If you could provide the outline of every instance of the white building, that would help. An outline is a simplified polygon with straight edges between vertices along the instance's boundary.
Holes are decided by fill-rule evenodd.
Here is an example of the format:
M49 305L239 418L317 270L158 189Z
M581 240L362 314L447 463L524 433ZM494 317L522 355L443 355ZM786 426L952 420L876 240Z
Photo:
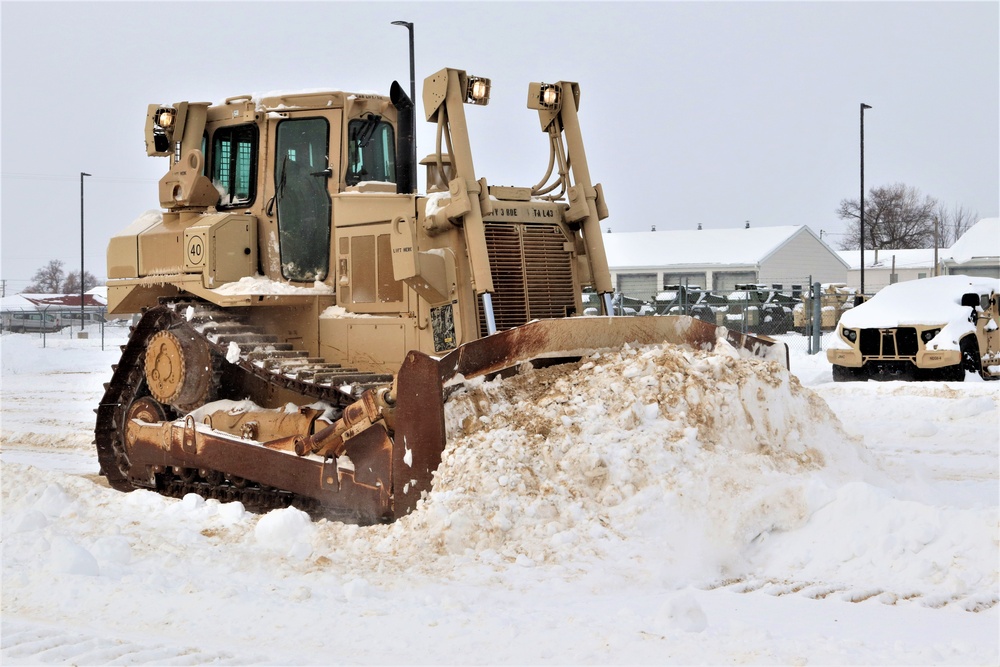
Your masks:
M807 226L776 226L710 230L605 233L603 237L615 290L633 298L648 300L666 285L690 285L722 292L733 291L737 284L780 284L787 290L793 285L805 286L810 282L845 283L849 266Z
M889 284L939 275L967 275L1000 278L1000 218L981 219L974 225L950 248L939 248L936 253L937 269L935 273L935 249L899 249L865 250L865 292L871 295ZM860 250L839 251L839 255L849 266L847 282L848 287L860 289Z
M1000 218L989 218L980 220L964 234L949 250L946 257L942 261L943 273L953 275L959 274L985 277L1000 278Z
M935 254L933 249L884 249L876 251L865 249L865 293L872 294L893 283L930 277L934 275ZM847 286L860 291L860 250L842 250L837 253L849 266ZM948 249L938 249L938 262Z

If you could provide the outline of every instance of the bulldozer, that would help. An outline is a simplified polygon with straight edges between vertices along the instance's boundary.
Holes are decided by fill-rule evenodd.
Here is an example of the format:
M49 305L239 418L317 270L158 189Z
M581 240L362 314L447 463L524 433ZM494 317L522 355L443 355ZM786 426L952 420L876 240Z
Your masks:
M332 90L234 96L218 104L187 102L147 106L144 141L147 155L168 158L169 168L158 184L160 209L147 212L110 240L108 248L108 312L138 315L98 407L95 434L101 472L115 490L149 489L175 498L191 493L224 501L240 501L253 512L294 505L314 515L364 525L395 520L414 511L431 486L446 445L445 402L466 382L582 358L596 349L666 343L711 349L721 341L788 366L787 347L768 338L743 335L686 316L643 318L613 316L611 279L599 226L608 213L602 186L591 181L579 120L580 86L573 81L529 84L527 107L537 112L549 145L548 166L535 186L493 186L475 170L465 111L488 105L492 81L447 67L424 79L422 96L424 118L436 127L435 149L418 163L426 168L426 194L416 193L415 104L396 81L387 95ZM584 315L583 292L598 294L599 314Z

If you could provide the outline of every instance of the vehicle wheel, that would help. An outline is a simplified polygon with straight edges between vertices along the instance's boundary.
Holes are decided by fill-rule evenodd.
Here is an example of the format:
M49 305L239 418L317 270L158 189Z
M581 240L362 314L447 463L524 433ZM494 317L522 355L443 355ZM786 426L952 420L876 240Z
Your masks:
M864 368L856 368L846 367L834 364L832 367L833 378L835 382L856 381L867 380L867 374Z

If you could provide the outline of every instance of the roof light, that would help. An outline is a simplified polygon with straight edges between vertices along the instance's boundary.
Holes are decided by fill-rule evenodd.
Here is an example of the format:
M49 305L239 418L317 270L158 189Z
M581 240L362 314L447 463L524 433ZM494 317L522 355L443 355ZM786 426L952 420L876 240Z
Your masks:
M491 85L490 79L482 77L469 76L467 85L465 102L469 104L482 105L487 105L489 102L489 97Z
M532 83L529 86L528 108L539 110L548 110L557 111L560 109L562 101L562 92L561 88L558 84Z
M165 130L169 130L172 129L176 115L176 110L172 108L159 108L155 114L155 121L157 125Z

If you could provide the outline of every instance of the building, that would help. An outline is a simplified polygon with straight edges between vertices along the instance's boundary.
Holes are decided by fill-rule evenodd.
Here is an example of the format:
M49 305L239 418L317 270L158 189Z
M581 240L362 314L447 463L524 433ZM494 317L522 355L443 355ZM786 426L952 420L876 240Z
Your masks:
M990 218L981 220L968 230L948 251L942 260L942 273L950 275L964 275L1000 278L1000 218Z
M930 277L934 275L935 257L934 249L883 249L878 251L865 249L865 293L872 294L893 283ZM849 266L847 281L848 287L860 291L860 250L842 250L837 253ZM947 249L938 249L938 260Z
M56 328L75 325L79 329L81 314L81 294L28 294L22 293L0 299L0 325L5 330L12 329L11 320L27 317L36 317L40 313L44 319L52 318ZM103 321L106 308L106 286L99 286L84 294L83 315L86 324Z
M967 275L1000 278L1000 218L981 219L968 230L949 248L939 248L936 253L937 267L935 272L935 252L934 248L922 249L865 249L865 292L871 295L889 284L939 275ZM850 266L847 281L848 287L860 289L860 250L839 251L839 256Z
M807 226L776 226L712 230L607 233L603 236L614 286L617 291L633 298L648 300L667 285L697 286L719 292L731 292L739 284L779 284L788 290L792 284L806 286L810 282L843 283L847 280L848 264Z

